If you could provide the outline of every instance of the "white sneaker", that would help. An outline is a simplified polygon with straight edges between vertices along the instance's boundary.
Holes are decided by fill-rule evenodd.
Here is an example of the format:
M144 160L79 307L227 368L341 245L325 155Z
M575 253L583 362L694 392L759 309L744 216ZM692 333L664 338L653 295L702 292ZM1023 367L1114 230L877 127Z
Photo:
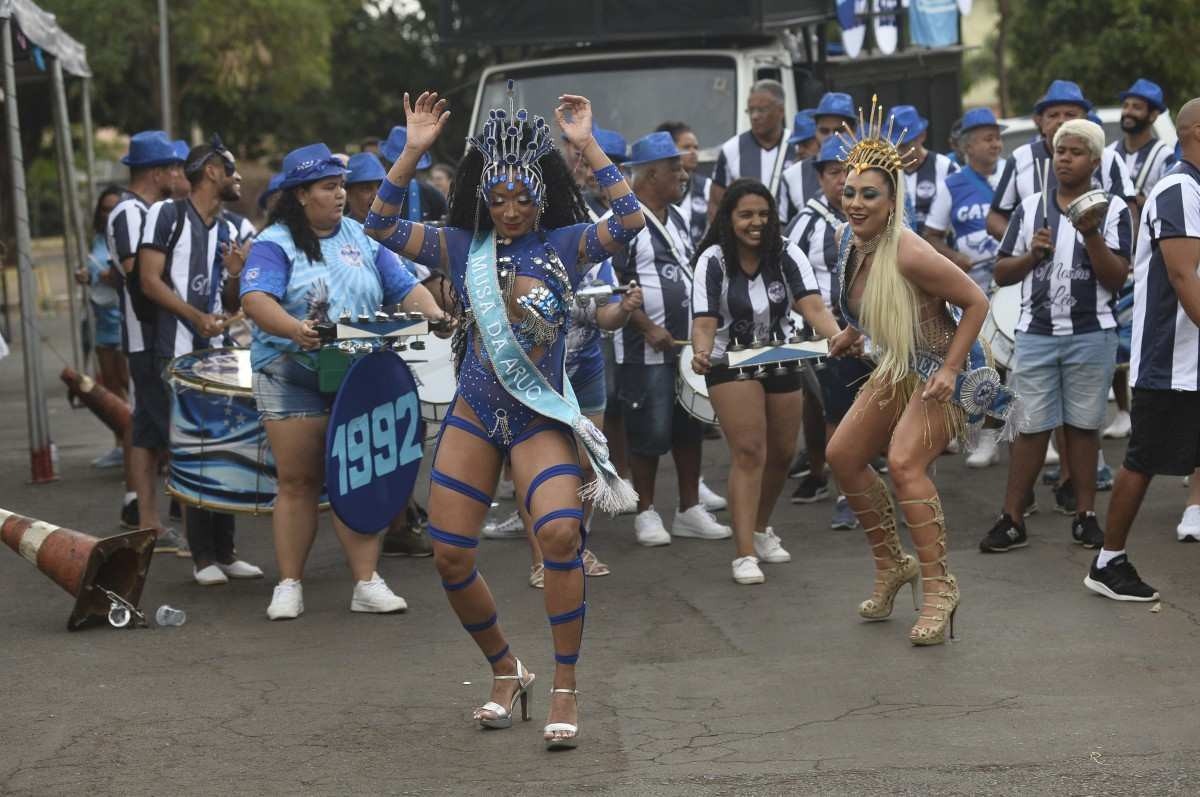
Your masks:
M301 581L294 579L284 579L278 583L274 590L272 599L267 611L267 617L271 620L279 620L294 619L304 612L304 608Z
M193 569L194 578L197 583L203 586L210 586L228 584L228 579L225 573L215 563L199 570Z
M765 577L758 565L758 559L752 555L733 559L732 566L733 579L740 584L760 584L765 582Z
M998 439L999 435L998 431L993 429L981 429L977 447L966 457L966 466L973 468L985 468L995 464L999 461Z
M238 579L254 579L264 577L263 569L241 560L236 560L229 564L225 564L217 563L217 567L229 578Z
M770 563L783 563L791 561L790 553L783 548L779 538L774 532L772 527L768 526L763 533L753 532L753 545L758 559L763 562Z
M1115 439L1126 438L1130 436L1131 432L1131 419L1129 413L1122 410L1118 410L1111 424L1103 430L1102 435L1103 438Z
M493 517L489 517L481 532L483 537L489 539L512 539L525 538L525 527L518 511L514 510L503 519L497 520Z
M1046 457L1043 465L1049 466L1060 465L1060 456L1055 447L1053 434L1048 444Z
M644 546L651 547L667 545L671 544L671 538L664 526L660 515L651 507L646 510L637 514L634 521L635 535L637 542Z
M698 490L698 494L701 505L708 511L713 512L726 509L728 505L727 500L713 491L705 483L702 476L699 481Z
M705 509L703 505L698 504L684 511L676 510L671 531L673 536L713 540L729 539L732 535L732 530L730 526L720 524L710 512Z
M513 500L515 497L515 486L513 481L508 481L500 479L497 486L495 497L496 500Z
M381 613L389 613L402 612L407 609L407 603L403 598L393 593L378 573L373 573L371 579L367 581L358 581L355 586L351 604L351 611L356 612Z
M1188 505L1184 512L1181 521L1177 527L1177 537L1178 541L1183 542L1187 541L1194 542L1200 542L1200 505Z

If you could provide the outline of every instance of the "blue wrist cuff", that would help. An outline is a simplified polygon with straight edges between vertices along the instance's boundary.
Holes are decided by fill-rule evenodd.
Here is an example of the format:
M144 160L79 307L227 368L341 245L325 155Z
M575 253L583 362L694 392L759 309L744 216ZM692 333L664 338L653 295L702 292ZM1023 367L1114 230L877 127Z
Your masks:
M630 193L612 200L610 205L614 213L620 216L624 216L629 215L639 210L639 202L634 194Z
M403 206L407 199L408 191L408 184L401 185L397 185L385 178L382 182L377 192L378 198L387 204L397 206Z

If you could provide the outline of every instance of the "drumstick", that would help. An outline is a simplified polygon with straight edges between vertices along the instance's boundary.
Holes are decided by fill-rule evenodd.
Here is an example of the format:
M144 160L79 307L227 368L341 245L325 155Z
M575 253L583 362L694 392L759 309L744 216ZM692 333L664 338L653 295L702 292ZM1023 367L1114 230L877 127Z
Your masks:
M672 339L672 345L675 346L680 347L692 345L692 341L686 340Z
M220 325L223 330L240 320L244 319L244 311L239 309L236 313L220 321Z
M1044 223L1049 227L1048 210L1048 180L1050 169L1050 159L1043 161L1042 178L1042 199Z

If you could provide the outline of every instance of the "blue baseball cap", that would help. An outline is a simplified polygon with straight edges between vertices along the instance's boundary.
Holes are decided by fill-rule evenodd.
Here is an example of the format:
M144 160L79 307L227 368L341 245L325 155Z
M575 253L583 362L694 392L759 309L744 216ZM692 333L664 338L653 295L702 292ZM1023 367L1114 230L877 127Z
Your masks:
M815 160L816 165L817 164L844 160L843 145L839 137L835 136L829 136L823 143L819 153Z
M386 139L380 146L380 152L384 157L393 162L399 158L405 146L407 139L407 129L403 126L393 126ZM417 170L424 170L432 167L432 159L428 152L422 154L416 167Z
M965 133L969 131L981 127L995 127L1002 131L1006 126L1000 124L992 110L985 107L983 108L972 108L965 112L961 122L960 133Z
M651 133L635 141L631 148L631 159L625 164L632 166L681 156L670 133L663 131Z
M130 138L129 153L120 160L123 164L132 168L142 168L167 165L185 162L187 157L186 147L181 156L177 151L174 144L162 130L148 130L136 133Z
M1131 96L1143 99L1154 109L1163 112L1168 110L1164 100L1162 88L1157 84L1145 78L1138 78L1130 88L1118 95L1122 101Z
M849 94L838 92L827 92L822 97L814 113L814 118L826 115L837 116L848 119L852 122L856 122L857 118L852 99Z
M914 106L910 105L893 106L890 115L890 125L897 144L908 144L912 142L928 129L928 121L922 117Z
M1072 81L1060 80L1053 80L1045 94L1035 105L1035 113L1040 114L1048 107L1061 104L1073 104L1082 108L1086 112L1091 110L1093 106L1084 96L1079 86Z
M789 136L788 143L793 144L800 143L815 138L816 134L816 126L814 120L802 111L796 114L793 121L793 127L792 134Z
M336 158L324 143L315 143L290 151L284 159L282 170L282 179L279 186L279 190L285 190L331 176L338 176L346 174L346 169L340 160Z
M618 132L598 127L593 127L593 136L603 152L616 164L625 163L628 159L628 145L624 137Z
M385 179L386 173L377 156L369 152L360 152L350 157L347 164L346 185L368 182L379 182Z
M269 198L280 191L280 185L283 179L283 172L272 174L269 180L266 189L258 196L257 203L260 208L265 210Z

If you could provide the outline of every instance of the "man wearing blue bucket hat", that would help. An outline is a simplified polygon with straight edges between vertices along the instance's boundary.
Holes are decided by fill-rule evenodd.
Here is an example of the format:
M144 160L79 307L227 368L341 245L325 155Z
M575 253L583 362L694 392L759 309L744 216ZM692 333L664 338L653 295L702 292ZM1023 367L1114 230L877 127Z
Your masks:
M698 171L700 146L697 136L690 126L681 121L669 121L661 124L656 128L656 132L669 132L680 154L681 163L688 176L688 183L683 197L677 205L690 230L692 244L698 243L708 226L708 200L711 184L711 178Z
M802 111L797 113L793 120L792 132L788 139L788 143L793 149L793 156L796 162L816 156L819 152L821 144L816 137L816 125L812 116Z
M913 105L898 105L891 109L889 124L897 144L902 152L906 152L906 196L912 200L912 214L911 223L917 234L922 234L929 211L938 195L945 193L945 179L958 169L946 155L928 150L925 145L929 123Z
M614 348L617 365L617 391L625 424L634 489L640 494L634 523L636 540L645 547L670 544L672 535L708 539L730 538L731 528L718 524L700 502L699 487L703 432L698 421L687 414L677 402L676 378L679 350L674 341L689 339L691 329L692 245L687 225L675 205L682 196L688 178L670 132L652 132L633 143L628 167L633 170L633 188L648 223L622 251L613 256L613 269L622 284L635 279L642 287L643 307L632 312L628 323L614 334ZM670 451L676 466L679 502L670 535L653 503L659 458Z
M445 217L448 209L445 196L420 176L410 182L408 199L404 211L409 221L439 221ZM397 160L404 149L407 139L407 127L397 125L392 128L387 137L380 146L380 154L390 164ZM416 168L419 175L423 175L433 164L431 156L424 152Z
M728 185L738 178L746 177L760 180L777 196L783 170L794 161L791 145L786 143L791 131L785 125L785 95L783 87L778 81L767 79L758 81L751 86L746 109L751 129L730 138L722 145L713 174L713 182L710 190L708 214L710 221Z
M1084 119L1093 106L1075 82L1055 79L1035 106L1034 119L1040 130L1041 138L1018 147L1006 162L998 184L988 220L988 230L995 238L1002 239L1007 228L1008 220L1022 200L1042 190L1044 176L1050 189L1058 184L1051 163L1053 156L1052 140L1059 127L1069 119ZM1135 199L1135 190L1125 165L1115 152L1106 149L1093 180L1095 186L1132 204Z
M369 152L360 152L350 157L345 177L346 197L345 215L361 223L365 220L372 201L381 183L386 176L385 170L377 157Z
M822 195L814 158L808 157L791 164L783 172L779 194L779 207L781 219L787 224L804 208L809 199ZM837 133L847 125L854 130L858 124L851 97L843 92L827 92L813 111L815 138L819 148L829 139L838 140Z
M150 204L172 197L177 180L181 179L183 162L162 130L147 130L131 136L128 154L120 161L130 169L130 180L106 222L106 236L111 257L119 266L119 289L122 321L122 347L128 359L133 401L133 420L127 454L130 479L122 511L122 525L128 528L151 528L157 532L156 552L177 552L187 544L174 529L164 528L157 507L157 471L161 450L156 446L139 446L139 438L148 421L137 398L145 381L162 382L155 369L152 343L154 334L153 319L148 315L142 320L134 303L142 304L144 298L129 276L133 270L144 218Z
M1122 160L1134 183L1138 206L1141 207L1157 182L1174 164L1175 159L1171 148L1159 140L1154 134L1154 124L1161 113L1168 110L1161 87L1146 78L1138 78L1127 91L1120 92L1122 138L1107 145Z

